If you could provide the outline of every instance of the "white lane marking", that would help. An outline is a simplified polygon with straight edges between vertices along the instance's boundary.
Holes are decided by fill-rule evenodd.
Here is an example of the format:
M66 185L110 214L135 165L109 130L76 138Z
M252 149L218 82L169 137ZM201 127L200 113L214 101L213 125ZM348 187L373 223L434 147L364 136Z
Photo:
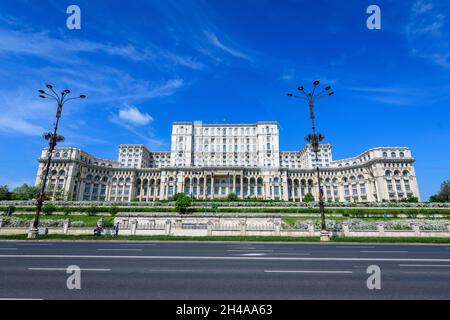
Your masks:
M317 273L340 274L346 274L353 273L353 271L342 271L324 270L264 270L265 273Z
M450 265L438 265L422 264L399 264L400 267L450 267Z
M248 251L250 250L238 249L231 249L226 251L235 252ZM260 249L262 250L254 249L256 250L252 250L250 251L266 252L272 252L275 250L270 250Z
M0 248L0 250L17 250L17 248Z
M38 267L40 268L28 268L28 270L33 271L67 271L67 268L42 268ZM80 271L93 271L104 272L111 271L111 269L96 269L84 268L80 268Z
M310 255L310 253L288 253L278 252L276 253L272 253L272 255L294 255L292 256L299 255Z
M23 246L50 246L54 244L48 243L44 243L46 244L42 243L15 243L16 245Z
M23 301L28 300L26 301L31 300L45 300L41 298L0 298L0 301L12 301L21 300Z
M363 250L359 252L362 253L408 253L408 251L384 251L368 250Z
M156 246L156 244L140 243L123 243L125 244L120 244L118 245L125 246Z
M115 248L108 249L110 248L103 248L101 249L96 249L99 251L141 251L144 249L139 249L125 248L121 249Z
M263 256L267 254L264 253L249 253L245 254L237 254L240 256Z
M445 262L450 263L450 259L436 258L378 258L334 257L257 257L242 257L220 256L153 256L137 255L139 256L126 255L122 256L118 255L31 255L0 255L0 258L42 258L77 259L145 259L156 260L160 259L175 260L181 260L185 259L190 260L252 260L285 261L389 261L408 262L406 261L415 262Z
M371 246L365 246L355 245L353 245L348 246L334 246L337 248L341 248L358 249L371 249L375 247Z

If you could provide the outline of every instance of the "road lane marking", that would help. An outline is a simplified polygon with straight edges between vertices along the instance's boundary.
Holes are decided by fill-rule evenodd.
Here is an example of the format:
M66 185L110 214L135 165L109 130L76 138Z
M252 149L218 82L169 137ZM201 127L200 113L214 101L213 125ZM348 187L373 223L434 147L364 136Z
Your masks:
M362 250L362 251L359 252L362 253L408 253L408 251L383 251L369 250L365 250L367 251Z
M28 270L33 271L67 271L67 268L42 268L38 267L40 268L28 268ZM91 271L104 272L111 271L111 269L98 269L84 268L80 268L80 271Z
M337 248L341 248L358 249L371 249L375 247L371 246L365 246L355 245L353 245L348 246L334 246Z
M156 246L156 244L140 243L123 243L125 244L120 244L118 245L125 246Z
M184 260L182 259L191 260L253 260L282 261L377 261L420 262L445 262L450 263L450 259L440 258L379 258L341 257L243 257L221 256L167 256L123 255L49 255L8 255L2 254L0 258L21 258L26 259L30 258L63 259L133 259L166 260Z
M45 300L41 298L0 298L0 301L14 301L18 300L23 301L27 300L25 301L31 300L29 301L40 300Z
M421 264L399 264L400 267L450 267L450 265L437 265Z
M19 246L50 246L54 244L50 243L17 243L14 245Z
M237 249L231 249L226 251L234 252L239 251L237 252L246 251L251 251L266 252L272 252L275 250L269 250L263 249L259 250L257 249L253 250Z
M265 253L247 253L245 254L234 254L232 255L247 256L263 256L267 254Z
M126 248L125 250L125 248L121 249L117 248L110 248L112 249L107 248L103 248L101 249L96 249L99 251L142 251L143 249Z
M352 271L343 271L325 270L264 270L265 273L319 273L324 274L322 273L331 274L349 274L354 272Z
M272 255L295 255L293 256L298 255L310 255L310 253L291 253L293 252L289 253L278 252L276 253L272 253Z

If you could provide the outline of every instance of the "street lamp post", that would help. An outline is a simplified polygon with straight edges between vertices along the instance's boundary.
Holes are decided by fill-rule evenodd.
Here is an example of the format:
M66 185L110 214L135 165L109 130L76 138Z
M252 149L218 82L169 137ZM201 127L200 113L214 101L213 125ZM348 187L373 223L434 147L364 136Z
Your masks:
M44 133L43 136L45 140L49 141L48 157L45 165L41 188L37 199L36 206L36 211L34 221L32 226L28 234L28 238L37 238L38 234L39 220L41 211L44 201L45 193L45 189L47 181L51 163L52 155L57 143L63 141L64 137L57 134L58 127L63 107L66 102L70 100L79 99L83 99L87 97L84 95L80 95L79 97L67 98L71 92L67 89L63 91L58 95L54 89L52 85L48 84L45 86L50 90L50 94L43 90L39 90L39 97L43 99L49 98L54 99L57 103L56 120L54 124L53 133L51 132Z
M319 143L324 140L324 135L320 133L316 133L315 121L314 108L314 104L317 99L332 95L335 93L330 91L331 87L327 85L321 93L316 94L316 90L320 82L317 80L313 82L313 87L312 92L306 93L303 86L299 86L298 89L303 95L302 96L298 96L291 93L287 93L289 97L297 98L306 100L308 103L310 113L310 117L312 124L312 133L307 135L305 139L310 143L315 154L316 171L318 183L319 197L319 208L321 219L321 228L320 241L329 241L330 237L329 233L326 228L325 213L325 209L323 197L323 190L321 184L320 173L320 169L318 159L319 147Z

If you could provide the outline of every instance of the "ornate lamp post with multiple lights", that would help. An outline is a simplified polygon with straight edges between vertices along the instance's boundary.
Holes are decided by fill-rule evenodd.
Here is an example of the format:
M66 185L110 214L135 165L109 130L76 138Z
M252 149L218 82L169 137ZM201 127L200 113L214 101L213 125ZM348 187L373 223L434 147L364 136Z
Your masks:
M298 89L303 95L298 96L291 93L287 93L289 97L297 98L306 100L308 102L310 114L310 118L312 122L312 133L307 135L305 139L307 142L311 143L315 156L316 170L318 183L319 197L319 209L321 217L321 230L320 241L329 241L330 237L328 232L326 228L324 203L323 196L323 192L321 184L320 175L320 171L318 159L319 147L319 143L324 140L324 135L320 133L316 133L315 121L314 108L314 104L316 100L324 97L330 96L334 94L334 92L330 91L331 87L327 85L320 93L316 94L316 90L320 83L318 80L313 82L313 87L312 92L306 93L303 86L299 86Z
M57 134L58 126L64 104L68 101L78 99L83 99L87 97L85 95L81 95L77 97L69 98L67 97L71 92L67 89L63 91L58 95L54 89L52 85L48 84L45 86L50 90L50 94L43 90L39 90L40 95L38 96L44 99L48 98L53 99L57 102L56 120L54 124L54 128L53 133L51 132L44 133L43 136L45 140L49 141L48 157L46 163L44 170L44 174L40 191L39 195L37 199L36 208L35 218L32 226L28 234L28 238L36 238L38 235L39 219L42 207L44 202L46 182L47 182L50 166L53 152L55 147L58 142L62 142L65 138L62 136Z

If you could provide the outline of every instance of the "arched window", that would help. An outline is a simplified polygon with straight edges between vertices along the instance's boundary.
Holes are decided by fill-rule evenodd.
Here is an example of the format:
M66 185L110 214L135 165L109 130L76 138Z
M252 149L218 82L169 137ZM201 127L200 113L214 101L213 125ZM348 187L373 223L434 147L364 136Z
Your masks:
M404 158L405 155L404 152L400 152L399 154L400 158Z
M92 180L92 175L88 175L87 177L86 175L86 180L88 181Z
M387 152L383 152L383 157L387 157Z
M64 170L60 170L59 172L59 176L64 176L65 175L65 171Z
M63 158L67 158L68 156L68 152L64 152L63 154Z
M360 176L359 174L358 179L360 182L364 182L364 178L361 174Z
M391 157L394 158L396 157L396 153L395 152L391 152Z
M391 176L391 171L390 170L386 170L385 173L386 176Z
M404 170L402 173L403 176L406 177L410 174L409 173L407 170Z
M60 156L60 152L57 152L55 155L56 158L59 158Z
M397 170L394 171L394 176L399 176L400 174L401 173Z

